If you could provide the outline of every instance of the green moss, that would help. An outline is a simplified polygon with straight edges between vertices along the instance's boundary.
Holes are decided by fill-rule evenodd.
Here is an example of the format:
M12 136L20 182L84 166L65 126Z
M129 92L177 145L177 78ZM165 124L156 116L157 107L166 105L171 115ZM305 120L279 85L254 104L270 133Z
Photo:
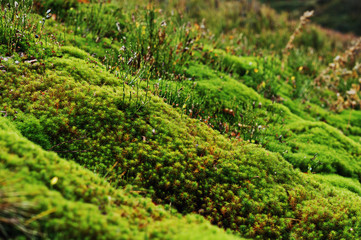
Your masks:
M358 112L354 111L354 117L350 120L349 112L337 115L321 108L314 104L304 105L301 101L295 100L285 97L283 104L272 104L273 119L281 118L285 120L273 123L273 127L269 126L269 131L262 136L262 141L267 149L272 151L281 153L285 158L296 167L305 172L310 170L314 172L335 173L348 177L361 177L360 159L361 147L358 142L359 137L349 138L343 134L358 134L357 120ZM225 76L218 72L214 72L212 77L204 79L201 78L205 67L193 66L194 69L198 68L198 71L194 71L193 78L198 79L195 91L197 91L196 96L206 102L204 111L208 110L207 114L221 112L226 108L234 109L243 103L257 103L261 102L263 106L270 103L263 98L256 92L233 78ZM264 116L271 117L271 112L263 108ZM261 113L256 120L261 126L264 120L261 117ZM344 130L344 133L339 130L334 127ZM320 119L328 123L328 124L320 121ZM232 122L228 118L227 122ZM236 121L241 122L241 118Z
M223 71L229 72L233 72L241 76L245 75L247 72L252 71L255 69L261 70L263 69L259 69L259 64L256 58L254 57L238 57L228 54L224 51L219 49L218 49L211 51L211 52L216 61L219 61L220 67Z
M3 176L8 176L5 182L13 182L8 188L19 195L18 202L25 201L27 214L21 219L15 220L27 227L28 234L47 239L62 239L66 238L79 239L125 239L134 238L138 239L151 238L167 239L171 238L180 239L184 237L188 239L199 239L193 233L195 231L206 239L235 239L230 235L226 234L221 230L212 226L203 219L192 215L183 217L173 211L173 215L163 207L154 205L149 199L145 199L136 194L130 187L120 191L113 188L98 176L74 163L59 158L56 154L47 152L27 140L14 130L9 122L0 117L0 171ZM0 225L9 238L17 238L24 234L16 230L14 226L1 222ZM0 213L7 210L0 207ZM38 236L33 231L40 232ZM0 185L0 193L2 189Z
M191 64L187 69L186 74L187 72L187 75L193 78L195 79L193 80L200 80L198 79L204 80L208 79L215 78L217 77L216 72L206 65L196 64Z
M21 133L24 136L31 141L39 145L43 148L46 149L50 149L52 146L50 142L49 138L46 134L45 130L38 119L33 116L29 114L25 114L19 113L21 114L17 114L15 124L17 128Z
M62 53L67 56L70 56L84 60L87 60L93 62L97 62L97 59L93 57L89 56L90 55L86 52L85 51L73 46L62 46L61 49L61 53Z
M219 77L206 80L202 79L197 82L198 88L198 93L201 99L202 97L222 101L224 101L226 106L230 106L239 102L251 102L255 101L258 103L261 99L257 93L254 90L235 80L226 76L222 76L224 77Z
M321 182L330 184L341 189L346 189L359 195L360 197L361 195L361 186L359 181L355 179L347 178L334 174L329 175L317 174L313 176L316 177L314 178Z
M360 157L361 149L360 145L342 134L339 130L335 129L324 123L302 122L298 121L286 126L291 132L287 137L284 144L291 149L283 155L297 167L301 168L304 172L311 168L311 171L330 173L337 173L343 176L352 177L360 177ZM292 153L298 153L295 155Z
M289 200L290 191L301 191L301 195L295 196L296 202L301 204L306 199L323 199L325 192L319 193L303 181L300 173L296 171L281 157L256 146L246 144L238 140L230 140L209 128L199 121L183 116L165 103L160 98L148 95L148 103L135 111L129 111L145 98L146 93L142 90L133 89L104 71L97 64L65 55L62 59L53 59L46 64L52 68L46 70L41 82L37 81L38 75L24 68L20 74L26 74L28 78L16 78L18 81L7 81L3 78L3 95L1 106L14 111L9 115L16 115L15 111L33 114L38 119L55 146L51 149L70 161L74 160L92 171L106 176L108 181L120 186L131 184L136 188L146 189L145 194L152 197L155 202L165 204L171 203L182 213L200 213L214 224L237 231L248 237L262 236L271 238L290 237L291 232L288 226L293 222L288 218L296 218L298 213L293 210L293 202ZM96 196L106 196L101 189L95 194L78 191L77 186L71 178L67 179L68 175L79 175L63 170L70 168L63 166L61 173L51 169L43 170L44 164L30 167L40 176L37 181L49 181L56 175L60 183L53 186L65 198L72 201L78 201L85 198L87 203L94 204L102 203ZM318 124L301 126L296 124L291 128L299 134L307 129L320 128L329 131L329 127ZM337 140L352 145L357 152L357 145L340 134L334 133L335 146L343 147ZM253 92L234 80L235 87L228 87L226 91L243 89L245 97ZM21 145L9 142L5 146L24 152L27 148ZM15 170L22 161L13 158L14 163L7 163L6 168ZM109 221L100 218L91 224L96 228L103 225L102 221ZM13 94L9 89L16 89L20 93ZM97 209L90 206L89 210L92 214ZM76 205L70 209L81 208ZM324 232L320 226L317 231ZM331 229L339 230L333 225ZM91 233L98 234L96 229ZM55 154L48 154L54 158ZM24 171L29 171L27 166Z
M287 17L278 18L268 8L248 9L247 18L240 17L238 9L246 9L234 2L222 2L217 9L210 7L223 27L240 25L241 29L215 37L202 26L184 22L194 10L187 1L189 12L183 15L169 14L171 4L153 8L134 1L128 7L121 1L113 1L117 4L77 4L73 1L48 1L56 7L63 3L65 8L53 10L65 24L50 20L46 24L47 30L67 46L34 64L27 62L27 55L0 62L0 112L13 122L17 129L0 119L0 157L1 174L19 180L13 185L16 190L25 190L22 199L34 203L34 207L27 209L32 217L43 212L43 217L31 222L30 227L43 233L46 238L162 238L188 238L189 234L207 239L233 237L210 225L202 218L192 215L183 217L170 209L169 204L183 214L193 213L202 215L213 224L252 238L265 239L342 239L360 238L360 205L359 189L357 181L335 176L319 176L311 173L331 173L360 179L360 137L359 110L337 114L323 108L324 101L335 96L335 92L319 89L307 90L318 73L333 57L328 45L312 29L311 36L303 36L297 43L317 47L316 54L302 46L294 50L285 61L279 55L289 36ZM49 152L42 150L20 136L20 132L30 140L60 155L64 160ZM6 226L14 237L22 233L13 226ZM228 10L238 10L232 17ZM143 196L151 197L156 206ZM48 6L42 0L40 8ZM208 8L198 13L200 18ZM247 144L249 140L260 145ZM275 19L283 20L279 26ZM235 16L236 22L228 23ZM192 234L198 230L200 236Z

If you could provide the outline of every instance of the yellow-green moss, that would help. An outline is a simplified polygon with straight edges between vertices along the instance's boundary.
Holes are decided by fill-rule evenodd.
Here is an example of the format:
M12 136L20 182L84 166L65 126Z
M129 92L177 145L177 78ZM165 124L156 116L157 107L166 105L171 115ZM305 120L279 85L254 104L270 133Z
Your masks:
M47 152L22 137L12 126L9 122L0 117L0 162L1 182L12 184L6 187L21 197L19 201L27 202L22 210L27 212L24 218L14 220L19 220L18 225L23 224L30 235L47 239L135 239L153 238L162 239L200 239L193 233L196 232L205 239L236 239L223 231L212 226L203 219L192 215L182 217L173 210L167 210L162 206L156 206L150 200L141 197L130 187L123 190L113 188L101 178L93 173L70 161L63 160L53 153ZM9 238L16 238L26 234L12 225L0 221L0 225ZM0 206L0 213L2 217L6 207ZM13 212L15 218L17 213Z
M33 217L42 212L45 216L27 226L44 233L46 238L162 238L188 238L189 234L202 228L200 235L205 238L225 238L224 232L211 226L199 217L191 216L182 217L168 208L170 204L183 214L194 213L204 215L212 224L236 231L245 236L261 239L309 239L340 238L351 239L360 237L360 200L358 182L340 177L314 176L313 172L334 173L356 179L361 177L358 111L337 115L320 107L323 103L317 91L305 92L321 65L318 56L324 56L325 62L330 60L333 53L325 52L311 54L303 48L291 53L286 62L265 46L277 40L276 52L281 50L289 35L284 18L281 31L273 31L275 13L266 8L256 13L251 8L244 34L219 36L219 42L213 43L214 36L201 29L199 25L187 24L184 33L170 26L166 34L169 39L184 39L172 47L167 46L154 49L150 39L161 43L163 18L153 19L155 13L149 4L136 9L122 5L88 5L69 2L58 16L65 24L49 20L46 25L49 31L67 46L33 64L12 59L1 62L0 83L0 112L13 122L16 130L0 119L0 155L1 173L17 180L13 187L24 191L22 198L37 204L28 210ZM227 114L229 123L235 115L228 113L238 104L254 105L255 126L265 127L264 139L257 141L273 153L244 141L239 137L233 140L197 120L189 118L189 106L202 102L205 113L214 118L213 112ZM186 84L172 82L166 91L172 92L172 101L154 95L143 90L134 82L128 86L123 77L117 77L105 70L119 71L117 61L122 60L123 52L127 47L140 64L154 71L166 71L165 79L150 80L140 85L145 89L150 82L150 91L158 92L156 83L165 84L171 80L190 81ZM301 43L325 50L327 46L303 36ZM19 132L48 151L56 152L66 160L62 160L53 153L45 152L21 137ZM64 1L41 1L40 9L49 6L58 6ZM180 62L164 61L172 54L191 53L178 56ZM133 192L137 191L166 207L157 206ZM180 95L181 84L186 92L183 97L190 102L175 102ZM161 54L155 65L149 66L151 54ZM129 75L137 75L126 61L123 69ZM164 23L168 26L181 24L170 16ZM13 225L6 228L15 236L21 233ZM334 97L334 92L320 91L329 98ZM278 118L267 126L265 118ZM149 30L155 22L160 29ZM141 27L133 34L133 24ZM238 121L240 116L232 123L244 128ZM212 8L226 22L231 16L224 17ZM133 186L125 190L115 190L128 185ZM181 107L176 110L164 102ZM115 65L107 66L112 56ZM300 168L304 174L293 168ZM32 190L39 194L31 195ZM225 9L222 1L221 11ZM114 186L109 186L104 179Z
M74 160L91 170L106 176L108 180L120 186L131 184L137 189L145 189L145 194L152 197L156 203L171 204L183 213L201 213L213 224L238 231L247 237L286 238L298 233L298 229L310 223L305 219L302 226L293 221L304 208L304 200L323 199L328 195L326 189L320 192L303 180L299 172L294 170L281 156L266 151L260 147L228 139L200 122L182 115L157 97L149 95L148 103L134 112L134 106L137 101L136 90L122 84L122 80L111 76L93 63L71 57L63 57L63 59L50 59L44 75L40 76L24 68L21 73L9 73L2 78L3 94L1 105L9 110L9 117L16 116L16 111L31 114L40 121L46 135L51 139L53 146L51 150L70 160ZM44 163L31 168L40 176L42 181L50 181L56 174L60 180L58 184L53 187L62 193L63 197L76 201L83 199L82 192L78 192L71 178L66 177L70 174L63 166L61 172L55 174L49 169L42 170ZM314 231L326 234L330 229L336 231L336 236L348 236L331 222L326 232L323 227L307 230L310 234ZM20 160L13 158L14 163L7 164L6 168L13 170L17 168ZM98 204L102 202L91 194L87 198L89 203ZM6 147L22 150L24 146L9 142ZM144 98L145 94L144 90L139 90L138 100ZM26 74L27 78L16 78L14 74ZM344 221L342 229L351 225L350 221ZM101 192L95 195L103 198L108 194ZM343 137L339 134L335 134L335 140ZM296 133L300 126L295 125L294 130ZM94 227L103 223L95 222ZM333 197L339 198L337 191ZM35 80L42 76L42 81ZM343 202L347 207L350 202ZM61 188L63 182L67 187ZM15 94L10 89L16 89ZM54 158L55 154L48 154Z

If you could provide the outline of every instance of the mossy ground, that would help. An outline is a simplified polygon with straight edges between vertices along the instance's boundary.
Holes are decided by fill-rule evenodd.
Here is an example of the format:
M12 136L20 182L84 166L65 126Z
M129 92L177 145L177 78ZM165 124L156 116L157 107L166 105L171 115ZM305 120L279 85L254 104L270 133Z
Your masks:
M5 225L5 233L14 238L27 234L48 238L102 238L106 239L153 238L186 238L223 239L241 236L262 239L348 239L360 237L361 175L361 156L359 110L348 110L338 114L322 106L323 102L315 100L317 90L305 93L316 68L312 63L317 56L300 57L309 50L300 50L282 67L283 58L265 49L266 58L244 53L254 49L254 45L239 49L232 40L234 34L218 37L225 41L213 45L198 26L168 30L166 26L179 23L177 17L162 15L156 19L151 6L146 7L144 20L138 8L129 7L130 14L120 10L125 5L108 5L96 15L91 15L98 5L77 5L74 0L68 11L59 12L59 21L47 20L47 29L65 45L60 47L53 43L52 52L33 64L16 52L11 58L1 62L0 83L2 117L0 123L1 174L16 182L10 187L22 193L20 200L32 203L17 224ZM87 27L73 21L76 12L96 23L103 15L109 17L100 32L99 26ZM115 32L122 28L126 37L133 37L132 24L139 31L134 34L143 38L133 45L121 39ZM126 63L109 61L119 49L133 53ZM160 25L156 45L147 47L146 33L153 38L152 22ZM323 43L319 56L329 57L329 46ZM161 64L168 54L176 54L171 63ZM236 235L229 235L207 222L230 230ZM259 36L267 45L269 30ZM255 25L246 25L247 34L253 34ZM269 10L264 9L248 18L257 18ZM164 32L175 37L167 43ZM165 25L160 23L163 17L169 20ZM40 0L40 9L48 7ZM140 17L138 25L132 14ZM119 25L111 27L112 20ZM282 22L283 17L274 17ZM284 27L280 34L286 34ZM169 48L163 46L165 41Z
M45 151L25 138L6 120L2 118L0 122L0 147L1 151L0 160L1 181L5 183L0 191L8 191L10 196L26 203L21 211L25 212L24 221L14 222L14 224L2 224L2 234L7 238L21 238L21 236L50 239L143 239L148 238L167 239L171 238L178 239L199 239L199 235L203 239L236 239L221 230L212 226L203 219L194 215L182 216L169 207L157 206L148 199L141 197L130 185L124 189L116 189L112 187L102 178L71 161L64 160L53 153ZM22 226L29 231L22 232Z

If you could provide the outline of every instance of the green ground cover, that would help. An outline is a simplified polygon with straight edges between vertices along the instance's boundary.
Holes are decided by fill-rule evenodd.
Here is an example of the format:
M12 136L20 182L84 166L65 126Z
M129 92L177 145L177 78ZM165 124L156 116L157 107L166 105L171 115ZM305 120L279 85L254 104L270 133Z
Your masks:
M106 239L189 238L220 239L244 237L262 239L350 239L360 237L361 128L358 102L347 108L347 92L359 74L357 68L344 85L318 86L312 81L344 46L331 44L338 38L327 39L322 29L312 26L296 39L297 48L286 57L280 54L294 26L272 10L260 5L223 2L195 15L188 2L185 6L168 3L146 4L142 1L80 4L75 1L34 1L34 13L30 14L27 1L19 3L9 1L1 4L7 11L1 21L0 104L0 160L1 172L0 195L5 196L0 204L0 234L8 238L102 238ZM243 6L249 7L249 14L232 23L234 16L224 10ZM19 33L15 38L8 38L13 33L4 31L4 23L17 28ZM223 25L212 25L209 15L216 13ZM334 104L339 96L345 97L343 105L335 110ZM28 13L27 24L22 25L16 19ZM277 40L273 37L275 24L280 27Z

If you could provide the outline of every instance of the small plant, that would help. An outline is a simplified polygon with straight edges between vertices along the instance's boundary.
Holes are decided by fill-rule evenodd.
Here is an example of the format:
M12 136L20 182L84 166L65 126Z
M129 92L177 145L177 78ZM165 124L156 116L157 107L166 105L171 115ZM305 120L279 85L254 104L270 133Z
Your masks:
M120 103L118 103L118 107L125 110L132 115L139 113L141 110L145 110L145 107L149 101L150 97L149 76L145 78L145 72L149 72L149 68L145 67L139 70L135 73L132 73L129 71L126 73L116 71L115 73L116 77L122 81L122 88L121 99L122 99ZM141 91L145 91L145 94L141 94ZM143 90L142 85L145 85Z

